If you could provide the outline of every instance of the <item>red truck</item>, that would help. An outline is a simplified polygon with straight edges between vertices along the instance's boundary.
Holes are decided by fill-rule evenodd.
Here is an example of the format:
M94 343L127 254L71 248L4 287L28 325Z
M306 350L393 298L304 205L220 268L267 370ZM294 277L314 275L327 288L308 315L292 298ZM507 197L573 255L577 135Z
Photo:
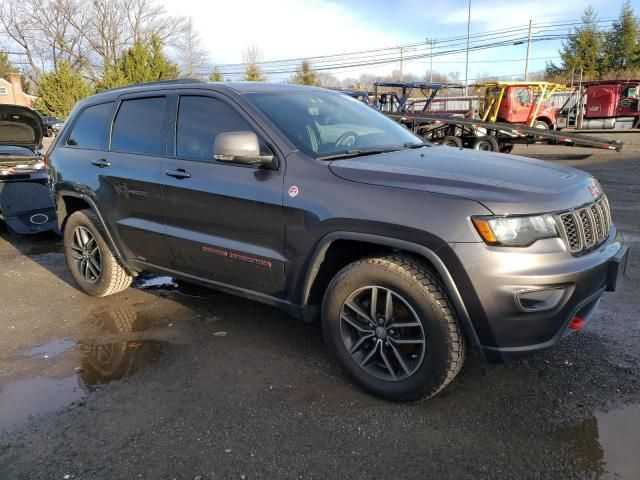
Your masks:
M578 128L589 129L618 129L616 130L639 128L640 120L640 80L605 80L601 81L593 81L585 83L579 95L579 99L573 107L564 111L560 121L562 125L572 126L577 124ZM582 115L582 122L578 121Z

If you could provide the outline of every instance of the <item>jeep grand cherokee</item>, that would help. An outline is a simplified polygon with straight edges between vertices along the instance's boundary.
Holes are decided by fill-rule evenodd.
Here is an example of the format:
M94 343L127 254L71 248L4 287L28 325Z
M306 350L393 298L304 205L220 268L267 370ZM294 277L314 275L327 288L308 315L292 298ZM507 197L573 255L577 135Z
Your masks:
M308 321L319 316L329 353L360 386L384 398L402 400L434 396L458 374L470 347L487 362L504 362L554 346L565 336L581 328L592 316L604 291L614 289L625 268L627 249L612 221L608 201L596 179L581 171L527 158L430 145L377 111L341 93L309 87L255 83L201 83L173 81L114 89L79 102L49 154L52 186L69 269L80 288L92 296L106 296L125 290L140 271L151 270L271 304Z

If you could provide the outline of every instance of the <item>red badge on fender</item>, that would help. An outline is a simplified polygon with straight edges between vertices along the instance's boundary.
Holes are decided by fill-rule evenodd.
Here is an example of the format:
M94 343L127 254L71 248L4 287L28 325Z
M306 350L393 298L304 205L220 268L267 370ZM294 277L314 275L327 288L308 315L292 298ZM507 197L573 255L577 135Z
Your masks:
M289 190L288 192L290 197L295 197L299 194L299 190L297 186L293 185L289 188Z

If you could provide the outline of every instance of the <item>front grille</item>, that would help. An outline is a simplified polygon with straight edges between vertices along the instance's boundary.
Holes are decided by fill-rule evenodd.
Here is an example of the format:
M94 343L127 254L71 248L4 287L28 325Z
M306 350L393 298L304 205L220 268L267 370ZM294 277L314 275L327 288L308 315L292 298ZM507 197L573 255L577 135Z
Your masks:
M594 248L599 245L608 237L611 227L611 220L609 204L606 196L602 195L599 199L592 203L567 212L563 212L558 215L560 229L562 236L568 247L570 252L574 255L579 255Z

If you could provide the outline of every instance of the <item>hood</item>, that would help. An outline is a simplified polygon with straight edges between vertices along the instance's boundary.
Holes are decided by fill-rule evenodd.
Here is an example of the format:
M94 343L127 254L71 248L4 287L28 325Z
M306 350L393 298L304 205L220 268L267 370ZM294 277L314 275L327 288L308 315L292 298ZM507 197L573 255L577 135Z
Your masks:
M43 126L41 118L37 112L26 107L11 105L0 105L0 145L18 146L30 148L35 150L41 147L43 135Z
M579 170L542 161L518 156L433 145L423 148L335 161L329 167L337 176L350 181L450 195L474 200L482 204L495 214L526 214L552 212L575 207L592 201L601 188L590 175Z

